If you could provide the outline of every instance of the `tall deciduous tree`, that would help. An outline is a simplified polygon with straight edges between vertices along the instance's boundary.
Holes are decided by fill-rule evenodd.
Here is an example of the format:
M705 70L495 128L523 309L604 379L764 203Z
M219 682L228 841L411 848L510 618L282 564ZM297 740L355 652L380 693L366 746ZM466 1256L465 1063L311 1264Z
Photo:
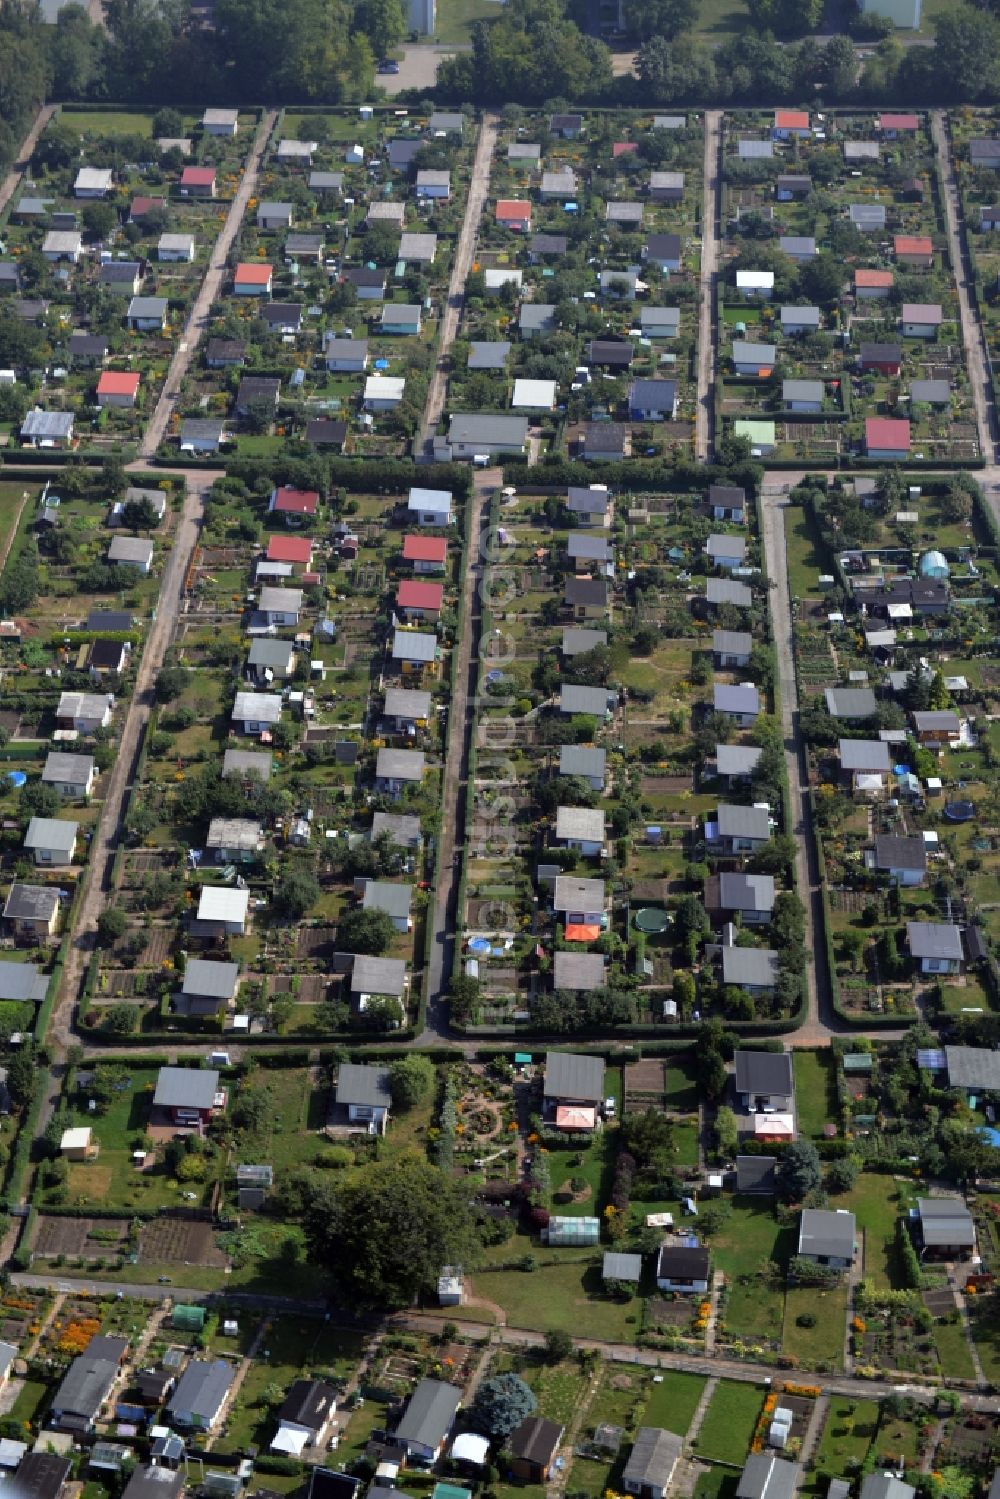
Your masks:
M396 1308L410 1304L414 1296L435 1286L444 1263L471 1264L480 1244L467 1188L414 1154L369 1164L343 1184L321 1185L306 1208L305 1229L313 1260L327 1268L345 1296L360 1305Z

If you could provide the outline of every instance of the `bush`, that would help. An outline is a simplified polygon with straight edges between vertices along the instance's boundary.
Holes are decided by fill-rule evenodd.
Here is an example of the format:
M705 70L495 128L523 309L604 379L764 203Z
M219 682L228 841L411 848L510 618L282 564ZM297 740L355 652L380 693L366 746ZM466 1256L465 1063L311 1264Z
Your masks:
M815 1313L810 1311L803 1311L796 1316L796 1325L803 1328L814 1328L817 1324L817 1317Z

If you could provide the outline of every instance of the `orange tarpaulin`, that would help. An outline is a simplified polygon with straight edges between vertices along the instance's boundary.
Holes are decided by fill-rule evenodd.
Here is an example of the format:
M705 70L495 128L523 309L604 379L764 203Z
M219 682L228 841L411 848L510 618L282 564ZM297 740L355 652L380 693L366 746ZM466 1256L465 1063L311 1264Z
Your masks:
M567 924L565 928L565 937L566 941L583 942L591 942L597 940L601 934L601 929L599 925L578 924Z

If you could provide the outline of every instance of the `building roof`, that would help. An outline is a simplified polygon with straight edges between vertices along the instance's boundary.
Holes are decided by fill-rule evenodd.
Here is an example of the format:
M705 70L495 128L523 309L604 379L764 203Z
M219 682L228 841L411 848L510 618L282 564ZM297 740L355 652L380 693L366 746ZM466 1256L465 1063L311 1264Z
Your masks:
M916 1489L888 1472L869 1473L863 1480L860 1499L914 1499Z
M270 264L259 262L242 262L237 264L234 274L234 283L253 286L268 287L271 283L273 275L273 268Z
M543 1094L545 1098L580 1100L597 1103L604 1098L604 1077L605 1065L602 1057L567 1052L551 1051L546 1054ZM601 885L603 900L603 881L589 881L585 883Z
M443 563L447 557L447 538L412 534L406 534L403 540L402 553L404 560Z
M909 870L923 872L927 869L927 851L924 839L920 836L909 837L883 834L878 834L875 839L875 866L877 870Z
M589 777L604 776L606 765L606 749L581 745L562 745L560 748L559 775Z
M662 1490L666 1489L683 1449L683 1442L680 1437L661 1428L642 1426L637 1431L630 1454L625 1464L622 1479L625 1489L634 1492L637 1487L644 1486ZM606 1255L605 1262L609 1259L637 1260L641 1264L641 1257L637 1255ZM630 1279L637 1277L611 1275L611 1278ZM609 1273L605 1267L604 1276L609 1279Z
M182 991L185 995L229 1001L235 994L239 978L239 967L238 963L189 958L185 969Z
M406 965L404 960L358 953L353 960L350 982L351 993L374 994L398 998L403 995L406 985Z
M824 396L824 383L820 380L806 380L784 379L782 385L782 400L786 403L797 402L807 402L821 404Z
M559 806L557 810L555 835L556 839L603 843L605 835L605 814L602 809L567 806Z
M771 875L724 872L719 875L719 901L721 910L734 911L749 911L761 914L768 913L773 909L775 898L775 880Z
M470 350L467 368L475 370L504 369L512 344L508 341L474 341L470 343Z
M384 716L418 720L428 718L431 712L432 700L431 693L426 691L392 687L386 687L385 692Z
M396 598L397 606L401 608L440 610L443 602L443 583L404 579L398 584Z
M211 1361L194 1359L189 1362L173 1392L166 1410L175 1418L190 1413L208 1423L213 1421L234 1380L235 1370L231 1364L219 1359Z
M978 1047L964 1046L946 1046L944 1050L949 1086L980 1092L1000 1091L1000 1052Z
M793 1499L799 1484L800 1470L798 1465L776 1457L769 1453L750 1453L744 1466L736 1492L737 1499Z
M604 956L598 953L558 950L554 953L553 976L553 986L556 990L563 989L580 992L590 992L604 986L607 980L607 973Z
M753 644L753 636L748 632L717 629L713 631L712 642L713 652L717 654L741 655L750 656Z
M236 694L232 716L233 721L240 722L269 723L277 723L280 719L282 707L282 698L277 694L267 694L245 691L241 691Z
M897 255L901 254L918 255L924 256L932 254L933 248L931 236L921 236L895 235L894 240L894 250Z
M59 893L56 889L46 886L38 886L15 882L8 893L3 913L4 918L23 921L39 921L48 923L59 907Z
M34 964L0 960L0 1000L40 1003L46 997L49 981L48 975L41 973Z
M751 947L725 946L722 950L722 980L724 985L745 986L766 989L775 987L778 971L778 954L774 950Z
M19 1499L57 1499L71 1471L72 1465L69 1459L56 1454L39 1451L31 1452L24 1456L17 1470L16 1480L9 1480Z
M802 1210L798 1246L798 1254L853 1259L856 1232L855 1217L853 1213L809 1208Z
M430 663L435 662L437 655L438 643L436 635L409 629L398 629L394 630L392 654L393 659Z
M834 718L855 719L863 719L871 717L875 714L877 707L874 691L870 688L853 688L838 687L825 689L825 699L827 710Z
M561 650L563 655L572 656L585 653L607 644L607 630L573 626L564 628L562 633Z
M752 684L731 685L716 682L713 687L713 707L715 711L742 714L755 714L760 712L760 697L757 687Z
M609 710L611 696L610 689L569 683L564 683L560 689L560 710L564 713L592 715L603 718Z
M89 1424L96 1418L111 1391L119 1371L119 1361L88 1350L72 1361L53 1399L53 1409L58 1412L77 1417Z
M339 1069L335 1095L337 1104L343 1106L370 1106L388 1109L392 1106L389 1082L389 1067L363 1064L342 1063ZM368 990L373 993L382 991Z
M952 922L907 921L907 940L911 956L916 959L944 959L961 961L964 955L960 928Z
M166 298L154 296L135 296L130 300L127 316L129 320L155 320L162 321L167 312L168 302Z
M451 417L448 436L448 441L453 444L481 444L484 452L488 452L493 445L513 445L523 447L527 439L528 419L522 416L483 413L454 413Z
M513 1457L545 1469L549 1467L562 1439L564 1427L534 1414L524 1419L510 1436L509 1443Z
M888 744L880 740L846 739L842 737L839 741L839 756L842 769L846 771L886 773L890 770L890 756Z
M74 417L72 412L49 411L36 408L27 413L21 425L20 434L23 438L71 438L73 433Z
M212 1109L219 1089L219 1074L218 1070L172 1066L162 1066L159 1071L153 1099L153 1106L168 1108L187 1108L201 1111Z
M705 545L705 551L713 559L733 559L738 562L742 562L746 556L747 545L745 537L738 535L733 535L714 533L707 538Z
M714 605L728 603L747 608L752 606L752 591L748 585L735 579L723 578L709 578L706 582L706 601Z
M867 450L895 450L907 452L911 449L911 423L906 419L869 417L865 422L865 441Z
M924 1245L929 1246L951 1246L972 1247L975 1242L975 1226L971 1215L964 1201L953 1197L920 1198L917 1203Z
M664 1244L660 1249L657 1262L657 1275L658 1279L683 1280L707 1280L709 1275L710 1259L709 1250L704 1246Z
M425 768L425 756L423 751L383 747L378 750L375 774L379 779L393 779L418 783L422 778Z
M230 923L245 923L249 905L249 890L207 885L201 887L197 916L198 921Z
M604 909L606 897L605 886L603 880L592 878L582 878L570 875L558 875L554 881L553 900L554 909L558 912L567 911Z
M739 1050L735 1053L735 1086L737 1093L790 1097L794 1095L794 1085L791 1055L786 1052Z
M449 1432L461 1401L461 1390L452 1385L425 1377L414 1389L395 1434L397 1441L415 1443L433 1450L437 1448Z
M138 564L146 566L151 562L154 552L154 543L146 538L123 536L115 536L111 541L108 552L108 560L113 563Z
M223 777L233 774L254 776L265 782L270 778L272 766L272 757L269 751L250 751L235 749L225 750L222 771Z
M716 767L719 774L730 776L743 776L752 774L760 759L762 752L760 746L717 744L715 754Z
M412 887L408 884L386 881L367 880L362 900L363 908L367 910L375 909L384 911L394 918L401 919L409 916L412 898Z
M330 1384L314 1379L298 1379L293 1382L278 1412L278 1421L306 1427L313 1431L320 1431L326 1425L336 1408L336 1391Z
M772 1156L740 1155L736 1157L736 1194L760 1192L774 1193L776 1189L776 1176L777 1158Z
M377 812L373 814L370 838L373 842L384 833L390 834L392 842L402 847L418 847L422 841L421 825L419 816L412 814L401 814Z
M175 1470L160 1464L136 1467L132 1473L122 1495L122 1499L178 1499L187 1482L186 1474L179 1469ZM132 1456L131 1449L127 1449L128 1455Z
M770 837L770 824L768 808L720 803L717 809L717 825L721 837L750 838L761 841L767 841Z

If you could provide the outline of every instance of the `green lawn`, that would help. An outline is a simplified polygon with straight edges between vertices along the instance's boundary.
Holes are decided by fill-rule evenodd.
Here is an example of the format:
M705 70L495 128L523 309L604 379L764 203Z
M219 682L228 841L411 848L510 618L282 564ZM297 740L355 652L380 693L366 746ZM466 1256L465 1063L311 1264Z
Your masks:
M29 482L4 481L0 483L0 558L5 554L23 503L25 507L25 518L26 524L34 512L38 486Z
M68 110L61 113L60 122L80 132L104 136L126 135L151 136L153 119L152 114L124 111L80 110Z
M796 1105L800 1133L816 1138L822 1137L824 1125L838 1118L836 1091L830 1049L820 1052L797 1049L793 1054Z
M722 1380L719 1384L712 1398L694 1445L695 1450L699 1456L730 1464L743 1465L762 1406L762 1393L752 1384Z
M748 25L749 14L745 5L739 0L701 0L696 30L714 44L719 44L744 31Z
M994 1298L969 1297L968 1301L972 1334L986 1379L993 1383L1000 1382L1000 1308L995 1307Z
M665 1371L659 1377L660 1383L651 1384L643 1414L643 1423L671 1431L685 1438L706 1383L705 1377L674 1371Z
M784 1290L779 1278L773 1283L757 1274L764 1261L774 1262L782 1277L794 1248L795 1232L778 1224L770 1203L755 1198L733 1198L731 1215L720 1233L713 1237L711 1246L714 1264L724 1272L730 1290L724 1321L729 1334L744 1338L780 1339L784 1312Z
M873 1401L854 1401L841 1397L831 1399L820 1444L815 1457L815 1470L828 1475L839 1476L847 1473L849 1464L856 1468L864 1461L877 1428L879 1417L879 1405Z
M739 1475L723 1468L715 1467L699 1474L694 1491L693 1499L734 1499L739 1482Z
M784 511L787 566L790 592L794 598L814 597L818 594L817 577L827 571L820 543L807 519L805 510L800 507L790 507Z
M864 1272L878 1289L901 1288L895 1252L896 1220L912 1200L913 1195L909 1188L887 1175L863 1172L850 1192L837 1197L836 1205L855 1212L859 1232L864 1231Z
M501 7L493 0L442 0L438 7L435 37L440 43L457 44L468 44L471 39L471 28L473 23L485 19L496 19Z
M42 1382L26 1379L9 1414L9 1419L18 1423L29 1423L34 1419L37 1413L49 1396L49 1386Z
M789 1287L786 1293L784 1328L782 1338L783 1352L796 1359L802 1368L815 1370L826 1369L840 1370L842 1366L848 1294L846 1277L842 1284L828 1289L801 1286ZM815 1313L816 1326L804 1327L797 1322L799 1315Z
M694 1112L698 1110L699 1098L697 1079L693 1069L678 1064L670 1063L665 1070L665 1098L668 1106L680 1112Z
M638 1326L638 1303L612 1300L603 1295L601 1276L602 1253L581 1258L580 1251L566 1249L566 1258L553 1263L548 1262L557 1251L545 1251L545 1262L534 1271L479 1269L474 1278L475 1294L502 1305L512 1326L543 1331L557 1327L578 1336L583 1327L592 1337L633 1342ZM511 1246L507 1244L505 1258L511 1258ZM525 1242L524 1252L531 1247Z
M521 1376L534 1392L538 1401L539 1413L544 1418L565 1425L569 1424L587 1387L589 1380L575 1360L568 1360L559 1364L532 1363L521 1371Z
M975 1379L975 1372L964 1326L959 1323L936 1323L933 1330L933 1335L943 1373L946 1378L965 1379Z
M919 1460L918 1446L919 1428L919 1419L901 1419L888 1417L883 1413L875 1440L878 1466L900 1466L911 1469L916 1468Z

